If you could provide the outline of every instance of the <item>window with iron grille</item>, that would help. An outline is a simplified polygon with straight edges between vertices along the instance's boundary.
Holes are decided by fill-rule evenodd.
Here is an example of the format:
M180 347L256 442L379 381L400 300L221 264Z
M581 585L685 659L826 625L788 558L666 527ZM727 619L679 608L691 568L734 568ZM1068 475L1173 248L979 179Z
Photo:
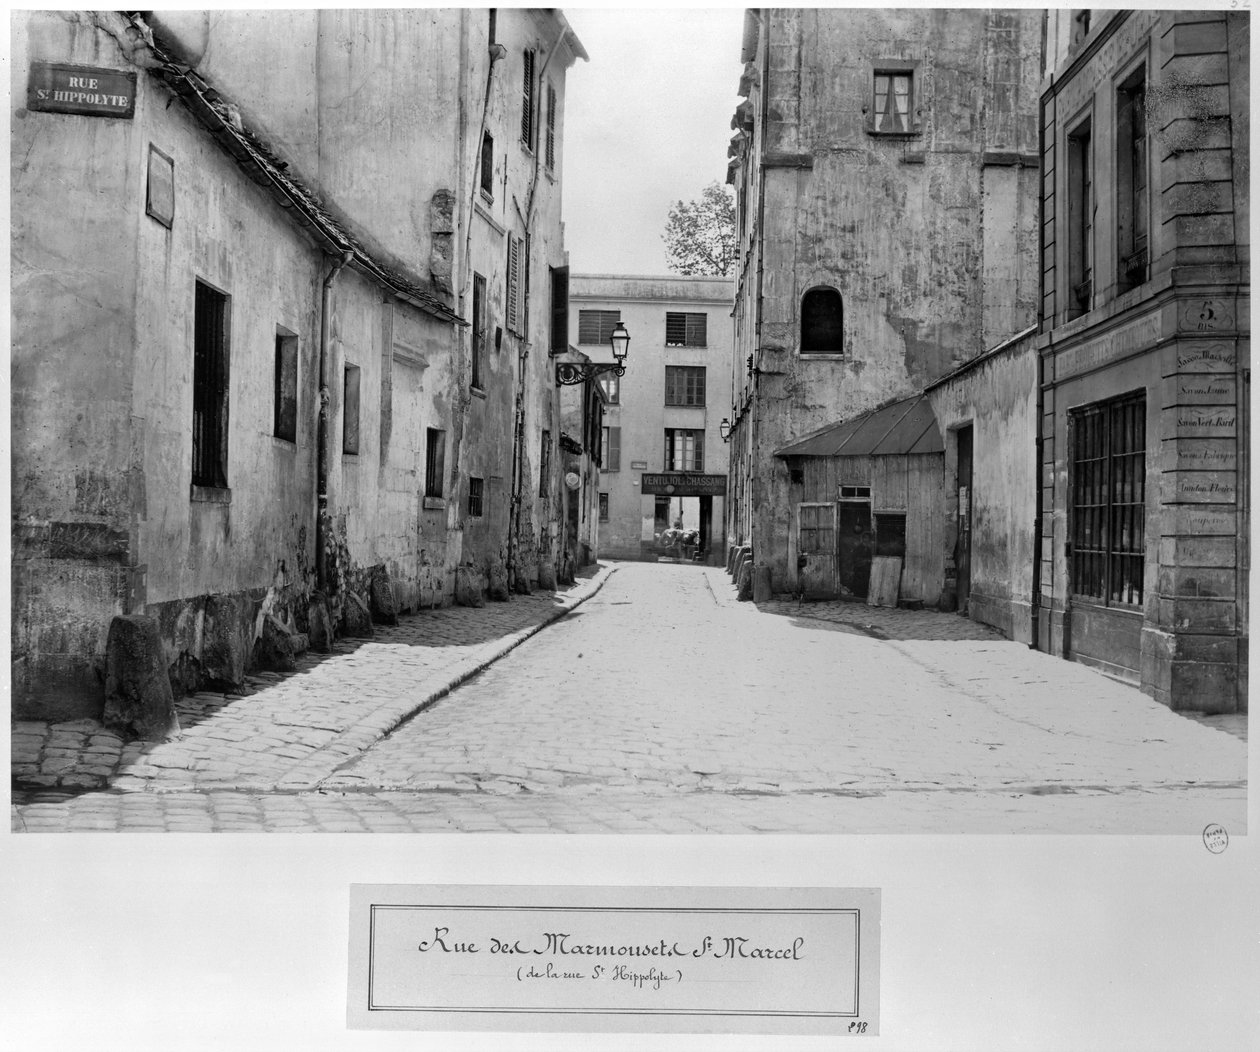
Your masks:
M445 431L440 429L427 428L425 497L438 498L443 497L444 475Z
M553 85L548 84L547 91L546 147L545 152L545 162L548 169L553 170L555 166L557 93Z
M347 364L344 368L343 393L343 453L357 455L359 452L360 430L360 386L361 372L359 367Z
M605 522L609 521L610 513L609 494L606 492L600 492L598 496L599 502L599 520Z
M277 331L275 339L275 372L273 426L273 433L275 437L291 442L296 442L298 403L298 338L287 331Z
M580 345L609 345L610 336L620 321L620 310L579 310L578 339Z
M666 346L707 346L707 314L701 313L666 312Z
M601 469L607 472L615 472L620 470L620 427L606 426L602 428Z
M910 133L913 129L912 117L913 97L913 76L911 71L890 71L876 70L874 73L872 119L870 127L877 133Z
M525 49L523 59L523 86L521 132L521 142L527 148L532 150L534 146L534 87L535 51Z
M476 389L482 389L484 385L484 365L487 329L486 278L479 274L474 274L473 295L471 386Z
M483 136L480 165L480 189L488 197L493 198L493 188L494 177L493 162L494 156L492 135L487 131Z
M478 518L483 516L484 480L476 477L469 477L468 512L469 517Z
M667 366L665 380L665 405L670 406L705 406L705 367L679 366Z
M665 446L664 467L665 471L703 471L704 432L696 429L686 429L673 428L665 430Z
M1148 259L1149 205L1147 189L1148 149L1145 70L1143 66L1127 79L1118 90L1116 112L1117 140L1117 200L1119 275L1119 287L1122 292L1146 281Z
M609 405L620 405L620 378L614 375L606 375L597 379L597 381L603 390L606 400Z
M1145 393L1137 393L1072 411L1070 421L1072 431L1071 530L1071 587L1074 594L1110 604L1137 605L1143 602L1145 561Z
M843 332L843 302L840 293L835 288L821 287L807 291L801 301L801 343L800 350L802 354L842 354L844 349Z
M199 281L195 283L194 332L192 485L227 489L226 467L227 463L229 375L229 297Z

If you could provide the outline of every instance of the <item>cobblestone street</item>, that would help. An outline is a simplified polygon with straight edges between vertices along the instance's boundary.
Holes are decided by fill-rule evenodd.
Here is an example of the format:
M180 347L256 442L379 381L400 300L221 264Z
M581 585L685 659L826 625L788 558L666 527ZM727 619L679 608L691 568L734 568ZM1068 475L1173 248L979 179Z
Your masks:
M255 677L248 696L201 694L182 700L180 737L159 745L126 744L94 723L14 725L14 830L734 833L1081 832L1198 834L1209 822L1245 832L1246 717L1188 719L1089 669L1041 654L957 615L871 608L858 604L737 603L729 577L720 568L632 563L609 566L556 596L542 593L476 609L454 607L423 612L367 641L342 642L333 655L305 655L296 674Z

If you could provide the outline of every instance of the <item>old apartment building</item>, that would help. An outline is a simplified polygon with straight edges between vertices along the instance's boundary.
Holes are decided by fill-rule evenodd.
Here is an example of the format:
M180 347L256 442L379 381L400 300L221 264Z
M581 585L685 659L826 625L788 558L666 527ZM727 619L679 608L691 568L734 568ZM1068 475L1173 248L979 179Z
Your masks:
M632 364L623 377L605 376L599 379L605 398L599 482L598 554L621 559L656 558L664 552L658 538L681 517L684 529L697 535L696 549L707 557L724 557L725 496L728 464L721 424L730 410L729 363L732 350L730 310L733 282L721 277L574 275L570 287L570 334L590 357L608 360L608 335L619 321L631 333Z
M458 582L475 591L550 584L567 559L558 453L562 428L551 354L569 352L564 323L567 265L560 218L566 71L586 54L558 10L400 9L128 13L21 12L12 19L12 193L13 653L15 713L51 718L100 714L100 666L111 619L123 613L154 617L175 687L239 683L268 621L295 635L318 637L327 614L335 631L347 631L371 609L379 616L452 601Z

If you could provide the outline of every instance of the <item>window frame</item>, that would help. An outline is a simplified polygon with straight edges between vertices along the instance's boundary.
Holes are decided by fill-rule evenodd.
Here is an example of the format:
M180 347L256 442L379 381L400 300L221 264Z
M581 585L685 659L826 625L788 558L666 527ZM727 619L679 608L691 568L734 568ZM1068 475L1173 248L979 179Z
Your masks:
M483 133L483 138L481 146L479 180L480 193L487 202L494 203L494 137L488 130Z
M545 167L550 172L554 172L556 165L556 132L557 122L558 96L554 83L548 80L546 94L546 118Z
M664 403L666 407L705 408L707 395L707 370L705 366L680 365L665 365L665 382Z
M483 477L469 476L467 515L471 518L484 518L484 503L485 487Z
M193 407L191 485L195 489L227 490L228 449L230 414L231 295L198 277L195 281L193 323ZM215 317L202 314L204 310L214 309Z
M597 382L603 390L606 404L612 406L617 406L621 405L620 394L620 378L614 374L606 374L597 378Z
M920 62L907 62L903 60L882 60L872 64L867 84L868 96L863 108L866 118L866 130L869 135L884 138L914 137L921 134L922 128L919 116L921 91ZM892 78L903 77L907 79L907 105L904 128L880 128L879 123L882 118L877 109L878 102L876 89L880 77L888 77L892 89Z
M707 312L683 312L667 311L665 315L665 347L707 347ZM681 339L671 339L671 324L674 330L674 336L678 337L678 327L682 328Z
M600 452L601 470L605 472L620 472L620 454L621 426L605 424L602 428L601 435L601 448Z
M606 490L598 492L598 516L600 522L606 522L610 521L610 503L609 494Z
M361 367L345 361L343 369L342 430L342 455L359 455L361 442Z
M801 295L799 315L799 342L797 352L798 356L815 359L844 358L844 298L840 291L831 285L820 284L809 288ZM807 322L812 316L809 309L812 303L825 296L829 300L834 296L838 309L838 338L836 346L827 348L807 346L807 331L812 335L823 326L813 324L807 327ZM817 312L823 308L817 306L812 309Z
M1094 269L1096 246L1094 220L1096 213L1096 190L1094 185L1095 157L1092 130L1092 110L1079 118L1065 134L1065 149L1067 164L1066 201L1067 207L1068 285L1067 296L1069 320L1087 312L1092 306Z
M664 428L664 471L670 471L704 473L704 441L705 433L703 428L675 428ZM677 456L679 438L683 440L683 457ZM691 441L691 457L686 456L686 444ZM690 461L690 466L674 467L679 461L685 465Z
M536 67L536 50L527 48L523 50L522 116L521 123L521 146L532 154L536 143L536 124L534 110L536 91L535 71Z
M1145 283L1150 277L1152 217L1150 138L1147 98L1150 64L1144 55L1115 80L1114 98L1115 106L1116 277L1118 291L1122 293ZM1134 135L1135 123L1133 115L1135 108L1142 116L1141 135ZM1135 107L1134 97L1141 100Z
M300 398L300 347L297 335L278 325L275 336L275 365L273 395L273 438L296 445Z
M485 386L485 360L486 354L488 313L487 294L487 280L483 275L473 272L473 300L472 319L470 387L474 390L483 391Z
M425 496L427 500L444 500L446 430L431 427L426 429Z

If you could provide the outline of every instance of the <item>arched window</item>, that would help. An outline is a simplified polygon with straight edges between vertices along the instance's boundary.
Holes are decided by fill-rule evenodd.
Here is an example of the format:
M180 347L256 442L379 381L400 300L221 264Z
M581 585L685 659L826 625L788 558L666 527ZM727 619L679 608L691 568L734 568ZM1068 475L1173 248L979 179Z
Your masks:
M819 287L806 292L802 300L801 313L801 336L800 353L805 354L842 354L844 349L843 338L843 303L839 292L829 287Z

